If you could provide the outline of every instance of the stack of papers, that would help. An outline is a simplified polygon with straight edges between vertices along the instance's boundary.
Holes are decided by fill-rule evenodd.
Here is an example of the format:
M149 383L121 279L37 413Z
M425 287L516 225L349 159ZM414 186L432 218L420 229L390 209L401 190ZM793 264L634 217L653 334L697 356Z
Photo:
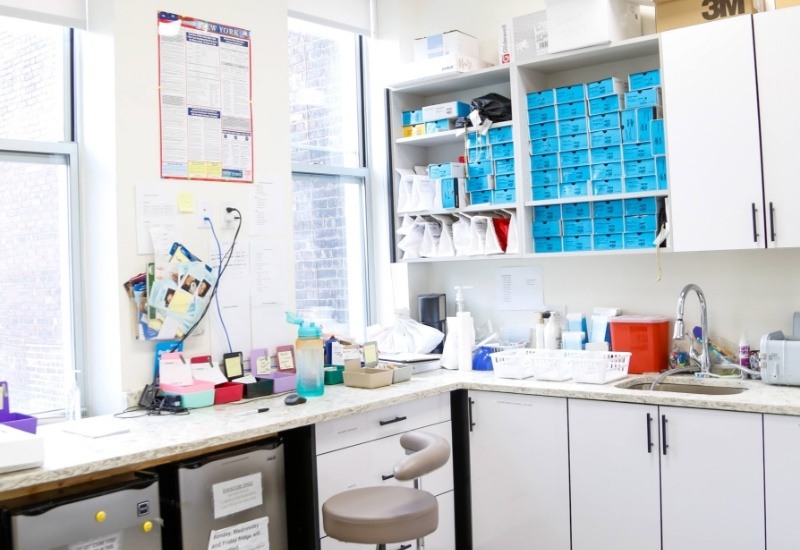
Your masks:
M419 373L437 369L441 367L441 354L424 354L405 352L406 353L388 354L381 354L379 357L379 362L388 363L393 363L409 365L413 365L413 373Z

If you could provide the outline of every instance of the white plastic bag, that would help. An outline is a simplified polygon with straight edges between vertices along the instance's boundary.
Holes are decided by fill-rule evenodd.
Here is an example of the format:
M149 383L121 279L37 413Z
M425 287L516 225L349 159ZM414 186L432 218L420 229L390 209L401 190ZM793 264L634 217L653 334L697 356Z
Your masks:
M458 215L459 219L452 226L453 241L457 257L458 256L468 256L470 247L470 219L468 216Z
M436 257L451 257L455 256L455 250L452 231L453 220L446 216L432 216L441 224L441 232Z
M440 241L442 229L441 225L435 221L425 221L422 241L420 247L420 257L436 257L438 253L438 249Z
M486 216L476 215L471 218L470 225L469 256L480 255L484 255L486 252L486 239L488 226L491 225L490 219Z
M515 254L519 252L519 239L516 215L513 210L508 212L510 217L507 240L506 254Z
M368 340L372 340L376 342L379 353L387 354L400 353L429 353L440 344L445 335L440 331L411 319L408 310L404 309L397 312L394 324L390 327L384 327L380 325L373 325L366 328L366 336Z

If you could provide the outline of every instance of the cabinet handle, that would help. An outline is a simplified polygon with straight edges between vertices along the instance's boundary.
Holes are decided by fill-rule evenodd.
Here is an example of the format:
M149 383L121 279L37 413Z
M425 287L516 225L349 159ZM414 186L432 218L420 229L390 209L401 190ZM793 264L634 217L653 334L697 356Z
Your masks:
M469 398L468 403L469 428L469 431L472 432L475 425L474 421L473 420L473 411L472 407L475 401L471 398Z
M413 547L412 546L411 544L404 544L406 545L402 545L397 549L400 550L407 550Z
M771 242L775 242L775 235L774 212L774 206L772 202L770 202L769 205L770 210L769 214L770 218L770 232Z
M392 474L388 475L382 475L381 477L383 481L394 478L394 475Z
M647 413L646 417L647 439L647 452L650 453L652 452L652 445L653 447L651 432L651 426L652 418L650 413Z
M661 427L662 449L662 454L667 456L667 449L668 447L666 433L666 426L667 420L665 415L661 415Z
M379 424L382 426L402 421L406 420L408 418L405 416L398 416L391 420L382 421L384 420L379 421Z
M754 242L758 243L757 220L757 211L755 203L751 203L752 222Z

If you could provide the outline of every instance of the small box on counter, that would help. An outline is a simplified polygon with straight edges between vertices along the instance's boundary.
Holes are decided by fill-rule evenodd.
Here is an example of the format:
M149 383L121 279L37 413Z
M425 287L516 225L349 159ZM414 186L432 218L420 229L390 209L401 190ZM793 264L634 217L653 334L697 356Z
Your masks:
M631 3L626 0L546 0L549 47L549 53L553 53L624 40L641 35L641 22L639 5Z
M11 412L9 406L9 390L7 381L0 381L0 423L7 426L33 434L35 434L37 429L37 418L32 416L27 415L20 413Z
M451 119L468 115L471 109L468 103L457 101L452 101L443 103L426 106L422 107L422 117L421 122L426 122L439 121L443 119Z
M159 389L166 395L179 396L181 406L188 409L195 408L200 408L213 405L215 397L215 388L212 382L200 380L194 380L193 384L188 385L166 384L160 384Z
M243 386L234 382L223 382L225 383L216 384L214 388L214 398L213 405L222 404L241 400L243 396Z

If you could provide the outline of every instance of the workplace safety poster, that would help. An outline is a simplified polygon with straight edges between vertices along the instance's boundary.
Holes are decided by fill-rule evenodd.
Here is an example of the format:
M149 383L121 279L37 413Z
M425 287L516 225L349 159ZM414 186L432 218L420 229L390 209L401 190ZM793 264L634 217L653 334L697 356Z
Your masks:
M251 31L160 11L158 15L161 178L169 178L252 183L253 179L253 149L251 91Z

